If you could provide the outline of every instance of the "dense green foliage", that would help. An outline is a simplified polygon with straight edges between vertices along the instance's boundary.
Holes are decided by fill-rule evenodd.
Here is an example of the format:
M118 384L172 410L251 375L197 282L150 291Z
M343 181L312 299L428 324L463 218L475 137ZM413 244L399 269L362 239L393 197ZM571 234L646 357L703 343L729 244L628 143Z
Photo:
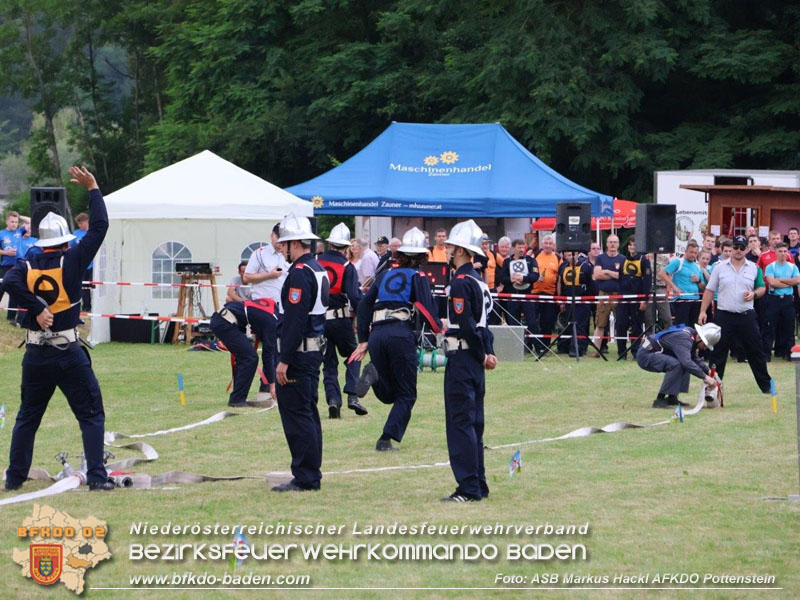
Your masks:
M0 88L26 98L46 120L65 106L79 109L71 140L110 191L205 148L281 186L297 183L320 173L357 152L393 120L420 122L500 122L527 148L575 181L605 193L646 201L651 194L653 170L687 168L800 169L800 5L778 0L630 0L563 2L548 0L509 1L336 0L109 0L10 0L0 10ZM60 165L48 127L35 132L28 159L37 182L52 180Z

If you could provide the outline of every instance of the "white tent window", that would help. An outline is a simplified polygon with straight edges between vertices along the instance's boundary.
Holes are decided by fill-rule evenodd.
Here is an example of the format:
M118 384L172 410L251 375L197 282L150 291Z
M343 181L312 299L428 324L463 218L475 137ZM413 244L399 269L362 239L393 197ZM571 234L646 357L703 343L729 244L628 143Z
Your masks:
M180 276L175 274L175 263L192 262L192 254L188 247L179 242L169 241L163 243L156 247L152 254L152 281L156 283L180 283ZM174 299L178 297L179 288L157 287L152 290L154 299Z
M250 244L243 249L241 253L240 261L248 261L253 252L254 252L260 248L268 245L270 243L261 241L257 241Z

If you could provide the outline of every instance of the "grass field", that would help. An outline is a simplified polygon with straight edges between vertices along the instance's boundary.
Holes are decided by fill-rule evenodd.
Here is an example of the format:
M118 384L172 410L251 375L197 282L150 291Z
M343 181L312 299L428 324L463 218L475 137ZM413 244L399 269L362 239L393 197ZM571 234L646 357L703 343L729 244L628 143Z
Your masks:
M760 394L746 365L731 364L726 381L726 408L706 410L680 424L487 451L486 462L491 498L478 504L439 503L455 486L449 466L326 475L320 493L276 494L268 490L264 474L288 470L290 459L277 412L240 409L242 415L203 428L147 439L161 454L159 461L136 468L153 475L176 469L210 475L251 475L258 479L90 494L85 488L41 501L80 519L92 514L109 522L108 544L115 557L87 573L87 597L210 598L284 596L294 592L230 590L100 590L131 587L129 577L203 571L221 576L228 568L227 561L130 561L127 548L133 543L230 543L233 536L131 535L132 522L191 525L282 523L345 525L344 536L248 536L251 545L279 543L461 543L494 544L501 550L498 560L460 561L292 560L287 563L246 561L235 573L310 575L312 588L340 588L305 592L304 597L396 597L527 596L611 598L640 596L725 598L754 597L796 598L800 593L800 505L772 499L798 493L794 366L783 362L770 365L779 393L779 414L771 413L769 397ZM558 436L583 426L601 426L617 421L645 424L668 418L669 412L649 409L661 378L639 370L634 362L562 361L551 355L542 363L502 364L487 377L485 444L494 446ZM105 344L93 352L94 365L103 390L109 432L143 433L199 421L225 408L229 369L228 354L191 352L167 346ZM447 461L441 374L426 372L419 377L419 397L401 452L377 454L373 448L388 410L370 395L365 399L371 414L358 418L349 410L340 421L324 420L324 472L431 464ZM625 575L683 573L705 575L775 575L777 590L640 591L575 589L546 591L529 588L534 575L559 574L559 584L567 574L605 576ZM353 536L352 527L397 522L408 525L590 524L589 535ZM16 538L16 528L31 512L31 502L0 508L1 598L73 596L61 584L46 589L21 576L11 559L12 548L28 546ZM61 394L55 395L39 431L34 464L57 473L56 452L66 449L76 459L81 447L78 428ZM7 425L0 432L0 455L5 465L18 403L21 351L10 347L18 335L3 328L0 390L7 405ZM508 561L504 554L509 544L585 544L588 560ZM526 576L526 586L518 592L501 589L496 574ZM512 478L508 475L508 460L516 447L522 449L523 471ZM179 406L175 374L184 374L188 402ZM700 381L694 379L688 399L694 402ZM24 491L44 488L45 483L27 482ZM118 459L136 455L129 451L117 451ZM429 588L488 588L474 591ZM388 591L380 588L426 588Z

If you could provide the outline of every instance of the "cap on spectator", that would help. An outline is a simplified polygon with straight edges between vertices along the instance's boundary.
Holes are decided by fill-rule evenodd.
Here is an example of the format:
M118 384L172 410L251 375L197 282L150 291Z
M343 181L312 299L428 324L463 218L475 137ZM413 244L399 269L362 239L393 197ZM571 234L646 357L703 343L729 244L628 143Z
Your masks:
M734 237L732 241L733 245L741 245L746 247L748 244L747 238L742 235L738 235Z
M378 244L384 244L388 245L389 243L389 241L387 237L385 236L380 236L376 241L375 243Z
M484 241L491 242L493 241L490 236L489 236L486 234L485 233L481 239L482 243Z

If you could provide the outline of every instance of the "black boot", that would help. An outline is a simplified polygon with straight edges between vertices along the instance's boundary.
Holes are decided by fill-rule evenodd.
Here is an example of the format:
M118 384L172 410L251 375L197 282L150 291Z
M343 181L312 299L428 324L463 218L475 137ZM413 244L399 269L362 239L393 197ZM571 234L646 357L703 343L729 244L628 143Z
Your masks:
M379 379L379 375L376 368L371 362L364 366L360 377L356 384L356 394L358 398L363 398L367 394L369 390Z
M399 449L392 445L391 439L387 439L385 440L381 438L377 441L376 446L376 450L380 452L392 451L396 451Z
M652 404L652 408L670 408L670 405L665 394L659 393L656 399Z
M683 402L678 399L677 395L666 395L666 399L669 406L677 406L679 405L683 407L688 407L690 404Z
M348 408L354 411L357 415L362 416L367 415L368 413L367 409L361 404L358 398L355 394L349 394L347 402Z
M329 419L337 419L341 418L340 413L340 405L334 404L328 404L329 412Z

